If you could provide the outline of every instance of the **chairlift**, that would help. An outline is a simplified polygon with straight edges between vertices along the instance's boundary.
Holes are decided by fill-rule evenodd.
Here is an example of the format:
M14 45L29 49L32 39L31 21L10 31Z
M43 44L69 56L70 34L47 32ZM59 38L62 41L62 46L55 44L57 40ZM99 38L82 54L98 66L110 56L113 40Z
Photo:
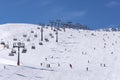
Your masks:
M27 51L27 49L25 48L23 48L22 53L26 53Z
M25 47L25 43L17 42L19 43L13 43L13 48L15 48L19 46L23 48Z

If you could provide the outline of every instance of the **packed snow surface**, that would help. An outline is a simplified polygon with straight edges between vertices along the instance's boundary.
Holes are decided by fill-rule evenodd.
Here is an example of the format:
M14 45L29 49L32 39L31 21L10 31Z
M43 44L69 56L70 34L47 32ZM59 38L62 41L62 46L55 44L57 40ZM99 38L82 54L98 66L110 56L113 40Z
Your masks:
M20 24L17 23L13 24L6 24L0 25L0 43L5 42L4 43L6 44L4 45L0 44L0 80L120 80L120 75L119 77L120 71L120 32L116 31L116 32L109 31L111 32L102 31L80 30L78 30L67 28L65 30L61 28L58 31L58 42L56 42L56 33L55 29L49 26L45 26L43 29L43 41L41 41L41 26L37 25L29 24ZM13 48L13 44L18 42L25 43L25 48L20 48L20 66L17 66L18 54L18 48L14 48ZM14 56L10 56L11 52L12 49L17 52L15 54L14 52ZM23 49L27 49L27 53L22 53ZM5 46L6 45L9 45L9 49ZM35 49L31 48L34 45ZM42 45L38 44L40 43L44 44ZM30 39L30 41L27 40ZM18 40L13 40L16 39Z

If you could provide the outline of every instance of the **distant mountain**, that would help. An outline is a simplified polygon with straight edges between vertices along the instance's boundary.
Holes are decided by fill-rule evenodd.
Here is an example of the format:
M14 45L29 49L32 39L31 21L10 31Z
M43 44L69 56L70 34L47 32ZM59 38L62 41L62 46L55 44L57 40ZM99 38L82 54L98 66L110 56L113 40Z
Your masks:
M98 31L108 31L106 32L111 31L120 31L120 28L105 28L101 29L98 29Z

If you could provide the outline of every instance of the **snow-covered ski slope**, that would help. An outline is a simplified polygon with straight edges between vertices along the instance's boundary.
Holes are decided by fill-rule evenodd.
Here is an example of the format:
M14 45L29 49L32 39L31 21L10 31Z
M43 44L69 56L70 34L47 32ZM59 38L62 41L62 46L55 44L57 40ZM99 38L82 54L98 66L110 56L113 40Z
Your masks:
M44 39L46 38L50 41L46 42L45 40L41 41L41 26L30 24L19 24L15 23L17 24L8 24L0 25L0 42L5 42L5 43L10 45L8 49L6 48L2 45L0 45L0 80L120 80L120 75L119 77L120 71L120 32L112 32L99 31L81 30L67 29L64 33L64 30L58 31L58 44L56 41L56 36L55 31L51 30L51 27L47 27L43 28L43 35ZM17 58L18 54L17 47L13 49L16 50L16 54L13 55L15 56L9 56L9 54L13 48L13 43L15 43L16 42L21 42L25 43L25 46L27 50L27 53L22 53L22 47L20 50L20 66L17 66ZM39 45L39 42L43 42L43 45ZM35 46L35 49L31 49L32 46ZM23 37L23 35L27 35L27 37ZM12 40L17 38L17 41ZM30 39L30 42L27 41L27 39ZM32 30L35 33L31 33ZM38 35L35 38L34 35ZM49 35L52 34L52 37ZM71 64L72 66L69 65Z

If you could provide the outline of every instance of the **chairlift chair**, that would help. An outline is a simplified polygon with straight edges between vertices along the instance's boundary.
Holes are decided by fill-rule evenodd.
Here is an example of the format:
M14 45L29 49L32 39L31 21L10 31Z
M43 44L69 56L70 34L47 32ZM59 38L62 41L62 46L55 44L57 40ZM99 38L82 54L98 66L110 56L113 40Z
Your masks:
M24 34L23 37L27 38L26 37L28 36Z
M40 27L37 27L37 29L40 29Z
M28 37L27 41L30 42L30 39Z
M13 48L17 47L16 46L15 42L14 44L13 42Z
M37 37L37 34L35 34L34 37Z
M52 30L55 32L56 30L57 29Z
M25 48L25 43L21 43L22 47Z
M49 35L50 36L52 36L51 32Z
M14 56L14 53L9 53L9 56Z
M54 36L51 36L51 38L54 38Z
M25 48L23 48L22 53L26 53L27 51L27 49Z
M0 44L3 45L5 45L5 42L1 42Z
M31 49L35 49L35 46L32 46Z
M7 50L9 47L9 45L7 43L6 46Z
M54 37L50 32L49 36L52 38L54 38Z
M15 53L16 55L16 50L12 49L11 53Z
M41 42L39 42L39 45L43 45L43 43Z
M49 42L49 39L47 38L44 39L46 40L44 41Z
M33 42L31 49L35 49L35 44Z
M17 38L14 38L13 41L17 41Z
M34 31L31 31L31 33L34 33Z

